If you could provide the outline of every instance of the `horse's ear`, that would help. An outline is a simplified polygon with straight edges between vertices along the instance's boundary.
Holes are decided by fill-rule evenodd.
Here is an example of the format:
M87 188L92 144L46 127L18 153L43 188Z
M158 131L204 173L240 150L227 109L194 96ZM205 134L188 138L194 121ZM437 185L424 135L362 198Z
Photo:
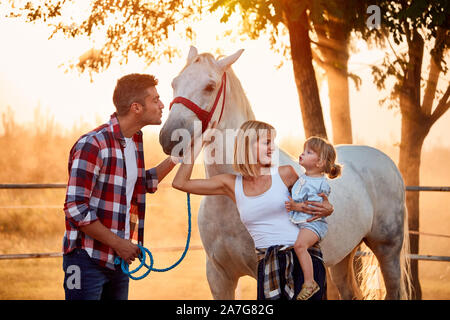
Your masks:
M244 49L240 49L235 53L231 55L218 60L218 63L221 69L224 71L234 63L241 55L243 53Z
M198 51L196 47L192 46L190 46L190 48L187 60L188 63L192 62L194 58L198 56Z

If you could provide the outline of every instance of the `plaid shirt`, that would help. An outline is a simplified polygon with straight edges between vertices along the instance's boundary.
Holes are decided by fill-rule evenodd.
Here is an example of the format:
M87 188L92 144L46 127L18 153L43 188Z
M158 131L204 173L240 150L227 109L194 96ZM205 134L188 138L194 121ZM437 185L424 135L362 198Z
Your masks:
M107 228L119 237L124 238L127 205L126 196L126 171L124 155L125 140L121 132L117 116L113 114L109 122L82 136L71 149L68 163L69 177L64 206L66 231L63 240L63 252L67 254L77 247L86 250L90 257L100 265L115 270L114 261L116 254L112 248L96 240L79 230L80 226L88 225L98 220ZM142 132L140 131L133 136L136 147L136 154L138 175L131 202L130 215L130 239L136 240L139 244L143 244L144 234L144 224L146 192L155 192L158 184L155 168L145 171Z
M271 300L280 299L282 295L286 297L290 300L292 300L295 294L293 273L294 269L294 250L292 246L286 246L277 245L262 249L256 248L258 263L263 259L264 281L263 285L264 289L264 295L266 299ZM320 246L317 243L308 249L308 251L311 255L316 257L323 262ZM281 254L285 255L286 263L285 269L281 271L279 260L279 255ZM281 288L281 277L283 277L285 284L284 288Z

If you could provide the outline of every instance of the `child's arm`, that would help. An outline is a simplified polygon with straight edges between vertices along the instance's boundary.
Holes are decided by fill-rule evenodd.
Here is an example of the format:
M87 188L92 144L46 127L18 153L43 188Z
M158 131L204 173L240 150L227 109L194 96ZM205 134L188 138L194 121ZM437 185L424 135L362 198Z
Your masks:
M285 202L285 207L288 212L293 211L303 211L304 207L305 209L305 205L303 202L299 202L299 203L294 201L290 196L288 196L290 200Z

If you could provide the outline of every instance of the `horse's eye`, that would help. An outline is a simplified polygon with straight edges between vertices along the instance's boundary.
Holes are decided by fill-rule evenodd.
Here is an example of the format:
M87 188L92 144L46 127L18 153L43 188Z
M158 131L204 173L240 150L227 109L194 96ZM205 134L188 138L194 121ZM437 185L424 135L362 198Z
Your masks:
M215 87L215 84L209 83L211 84L205 85L207 86L203 89L207 92L211 92L214 91Z

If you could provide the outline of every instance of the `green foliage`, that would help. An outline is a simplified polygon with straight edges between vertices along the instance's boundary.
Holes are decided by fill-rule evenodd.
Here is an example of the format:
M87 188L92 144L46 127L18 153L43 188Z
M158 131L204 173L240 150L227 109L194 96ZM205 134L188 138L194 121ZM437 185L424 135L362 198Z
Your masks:
M367 40L376 38L388 44L390 48L390 54L386 54L381 64L377 66L372 66L372 73L375 83L379 89L386 89L386 81L390 78L394 78L395 82L391 92L390 96L381 100L380 104L388 103L388 108L394 108L398 106L398 99L408 68L408 64L412 61L409 51L416 41L426 41L433 45L430 52L442 72L446 74L448 69L446 64L444 52L450 48L450 1L428 0L414 0L392 1L372 1L381 8L381 29L368 30L362 36ZM418 85L423 87L423 83L419 81ZM390 38L394 43L392 44Z
M190 25L195 18L199 6L192 2L192 6L185 5L185 1L181 0L152 1L136 0L93 0L89 2L88 15L79 20L75 13L80 1L68 0L27 1L23 6L18 6L19 1L10 0L9 18L23 18L29 23L44 22L53 29L50 38L60 33L68 38L87 37L96 43L93 39L102 39L100 47L88 51L77 61L70 65L70 68L75 68L82 72L87 70L99 72L108 68L114 58L120 63L126 63L132 52L149 64L164 58L170 60L178 51L176 47L170 44L169 39L176 31L184 37L191 39L195 36Z

